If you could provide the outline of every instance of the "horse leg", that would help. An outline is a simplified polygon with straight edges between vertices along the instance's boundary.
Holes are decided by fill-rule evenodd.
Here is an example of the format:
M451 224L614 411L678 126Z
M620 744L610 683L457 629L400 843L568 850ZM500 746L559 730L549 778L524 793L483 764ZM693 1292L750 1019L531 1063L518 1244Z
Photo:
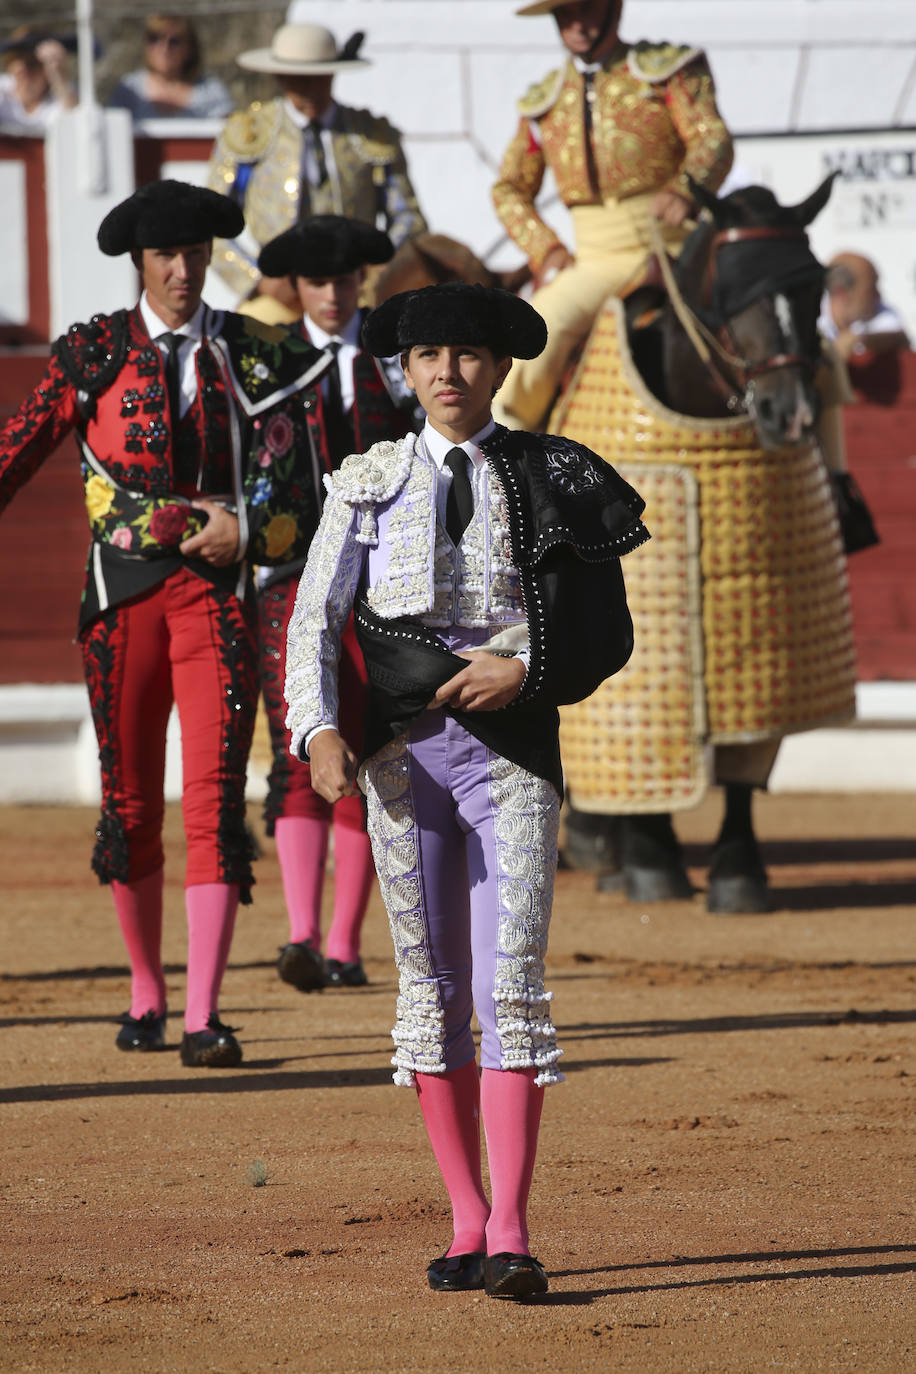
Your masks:
M565 835L562 851L563 857L571 867L597 872L596 887L599 891L615 891L623 884L620 869L620 838L621 818L610 814L584 812L576 809L567 799L564 811Z
M630 900L642 903L689 898L694 892L684 866L682 848L676 836L669 813L631 814L623 817L622 838L623 869L627 896Z
M707 910L715 914L748 914L766 912L770 907L767 877L753 828L752 815L753 786L746 783L729 782L724 785L726 805L722 826L713 849L707 895Z

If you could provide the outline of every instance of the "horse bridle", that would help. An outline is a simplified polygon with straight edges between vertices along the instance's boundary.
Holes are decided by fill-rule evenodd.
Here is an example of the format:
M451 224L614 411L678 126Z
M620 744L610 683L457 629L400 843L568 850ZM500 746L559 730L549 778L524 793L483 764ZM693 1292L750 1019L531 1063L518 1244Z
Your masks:
M704 360L714 385L732 410L742 407L745 399L735 391L735 382L744 394L758 377L782 368L796 367L813 374L815 364L812 359L801 354L784 352L774 354L758 362L753 362L740 355L727 320L722 320L714 332L698 320L700 327L721 361L732 370L735 378L731 381L707 355ZM704 277L703 292L703 307L711 311L716 278L716 256L720 249L729 245L756 240L792 240L807 243L807 234L802 227L749 226L731 228L717 232L712 239Z

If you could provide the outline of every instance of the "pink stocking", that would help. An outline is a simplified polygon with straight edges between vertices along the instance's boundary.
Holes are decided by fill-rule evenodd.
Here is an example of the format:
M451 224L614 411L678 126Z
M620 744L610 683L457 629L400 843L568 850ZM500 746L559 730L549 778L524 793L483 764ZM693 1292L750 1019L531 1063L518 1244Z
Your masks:
M218 1014L219 991L228 960L238 903L239 889L237 884L206 883L189 886L186 890L188 937L187 995L184 1026L189 1033L205 1029L211 1012Z
M481 1252L485 1249L485 1230L490 1208L482 1185L479 1112L480 1091L476 1062L471 1060L460 1068L441 1075L416 1074L417 1093L427 1132L451 1202L453 1217L454 1239L447 1253L453 1255Z
M481 1080L481 1105L486 1138L492 1198L492 1211L486 1228L487 1252L491 1255L501 1253L528 1254L527 1204L534 1168L544 1089L533 1084L537 1069L504 1071L483 1069Z
M151 1010L159 1017L166 1011L166 988L161 959L163 871L161 867L142 879L128 883L113 881L111 887L117 916L131 965L131 1000L130 1015L138 1019Z
M318 950L321 942L320 924L329 828L329 822L322 819L295 816L279 818L276 822L275 835L290 926L290 942L308 941Z
M335 823L334 834L334 907L333 922L327 938L326 957L345 963L358 961L360 954L360 933L375 875L369 838L364 830Z

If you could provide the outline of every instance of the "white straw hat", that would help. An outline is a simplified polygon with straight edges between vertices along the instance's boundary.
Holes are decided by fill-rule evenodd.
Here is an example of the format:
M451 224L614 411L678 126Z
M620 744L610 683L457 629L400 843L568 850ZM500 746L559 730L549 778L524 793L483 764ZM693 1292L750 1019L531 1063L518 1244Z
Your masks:
M340 50L332 33L322 26L310 24L286 24L275 32L270 47L245 51L236 58L238 65L248 70L276 74L311 75L329 74L368 66L370 62L357 56L365 34L355 33Z

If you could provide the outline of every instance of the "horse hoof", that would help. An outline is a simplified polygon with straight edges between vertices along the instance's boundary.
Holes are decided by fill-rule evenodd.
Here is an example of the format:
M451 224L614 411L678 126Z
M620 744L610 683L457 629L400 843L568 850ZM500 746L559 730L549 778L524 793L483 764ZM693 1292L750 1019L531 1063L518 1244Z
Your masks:
M693 896L694 889L683 867L647 868L628 866L624 870L625 884L627 897L632 901L640 904L663 901L688 899Z
M595 891L602 893L616 893L624 890L626 883L624 872L618 869L599 872L596 878Z
M707 911L712 914L759 914L768 912L771 908L768 888L765 876L758 874L739 874L735 876L710 878L707 894Z

